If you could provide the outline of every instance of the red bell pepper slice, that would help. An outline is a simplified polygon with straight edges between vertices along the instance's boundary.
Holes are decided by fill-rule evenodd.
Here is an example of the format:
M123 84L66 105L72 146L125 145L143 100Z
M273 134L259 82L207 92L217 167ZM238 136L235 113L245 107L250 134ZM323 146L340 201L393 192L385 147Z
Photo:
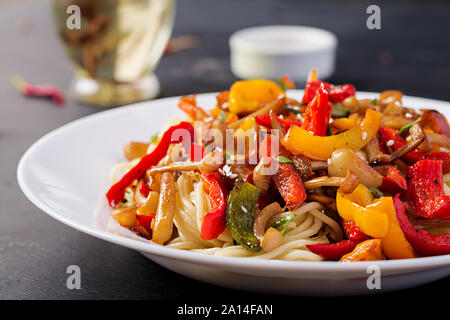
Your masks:
M315 80L317 81L312 81L307 83L305 87L304 97L303 95L302 103L307 104L313 100L316 94L316 91L323 85L324 89L328 92L329 96L328 98L330 102L335 103L341 102L346 98L350 96L354 96L356 92L355 87L350 84L337 85L337 86L331 84L323 81Z
M301 127L302 123L299 121L293 120L288 118L284 119L280 117L276 116L275 119L284 127L287 132L292 125L296 125ZM260 116L255 116L255 122L259 125L263 126L267 128L272 128L271 119L269 115L262 115Z
M400 175L400 171L396 168L393 167L388 169L388 175L383 178L381 187L379 188L383 191L393 195L398 193L402 193L407 190L407 184L406 179L402 176Z
M386 143L389 141L393 141L393 144L389 147L394 151L406 145L406 141L399 135L398 135L397 131L391 128L381 127L379 128L380 138L379 140L380 144L380 149L385 153L389 154ZM413 150L405 155L401 158L408 164L412 164L422 159L426 156L426 153L417 150Z
M445 195L443 186L442 161L440 160L420 160L420 161L406 169L406 174L408 185L407 196L410 204L419 216L431 219L446 219L450 218L450 196Z
M228 195L228 191L224 184L222 176L218 171L214 172L202 173L201 178L204 183L208 193L211 209L203 218L200 235L203 240L211 240L216 238L226 229L226 198Z
M443 173L445 174L450 172L450 154L449 152L445 152L437 151L435 152L433 152L425 156L424 158L431 160L442 160L443 162Z
M277 116L276 119L280 124L282 124L286 132L287 131L288 131L291 126L296 125L300 127L302 126L302 122L287 118L284 119Z
M196 162L202 160L203 158L207 153L203 146L198 144L195 144L195 143L191 145L190 152L190 160L194 162Z
M323 85L316 91L314 99L309 103L303 115L304 119L302 126L302 128L315 134L319 136L326 136L330 118L331 116L331 105L328 100L328 94Z
M138 225L144 227L147 231L152 232L151 225L152 221L155 216L153 215L137 215Z
M405 212L405 208L403 202L399 198L398 194L393 200L396 216L400 226L406 238L413 248L416 253L423 256L429 256L450 254L450 233L439 235L434 235L424 230L415 227L409 220Z
M148 196L150 192L150 188L148 184L146 183L142 183L142 184L139 191L144 197L148 197Z
M368 236L361 231L354 221L344 220L342 220L342 224L344 231L345 234L349 240L357 241L360 242L368 239Z
M307 248L312 252L321 256L327 260L336 261L340 260L342 256L349 253L353 251L353 250L360 241L348 240L343 240L339 242L332 244L326 243L320 244L306 245Z
M269 115L267 113L266 115L256 116L255 117L255 122L259 125L268 128L272 128L271 121L271 119Z
M280 194L284 200L288 209L293 209L306 200L306 194L301 177L291 162L278 162L278 171L272 177L278 189ZM270 162L275 161L278 156L282 156L288 159L291 155L282 146L277 138L272 135L267 135L262 143L261 143L259 152L261 158L267 158L270 165L271 166ZM279 149L278 154L272 154L272 150L271 145L276 143L279 144Z
M125 189L132 184L134 180L142 178L148 169L157 164L167 153L170 144L183 142L183 145L186 150L189 150L189 146L194 142L194 128L189 122L181 122L180 124L170 127L164 134L160 142L153 151L145 156L128 172L115 184L109 189L106 195L109 205L113 207L122 201ZM189 142L184 139L187 132L189 135Z

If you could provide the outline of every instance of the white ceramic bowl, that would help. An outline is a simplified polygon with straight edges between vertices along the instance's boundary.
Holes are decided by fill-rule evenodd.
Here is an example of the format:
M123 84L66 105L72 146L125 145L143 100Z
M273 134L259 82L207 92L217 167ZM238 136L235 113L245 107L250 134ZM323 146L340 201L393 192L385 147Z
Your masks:
M318 70L321 79L325 79L333 73L335 64L335 55L337 44L337 38L330 32L322 29L300 26L263 26L244 29L236 32L230 37L231 61L231 70L237 77L245 79L256 78L265 78L276 79L287 73L295 81L302 82L306 80L309 71L314 67Z
M340 295L379 292L378 290L367 290L367 266L378 265L381 271L381 290L386 291L415 286L445 277L450 274L450 255L414 259L355 263L319 262L265 261L255 259L209 256L187 251L172 249L153 244L141 238L111 222L110 213L104 195L109 185L109 170L117 163L124 160L121 149L122 143L132 140L146 140L157 131L171 118L183 114L176 108L178 97L137 104L103 112L72 122L44 136L28 149L19 163L17 175L20 186L24 193L35 205L54 218L78 230L113 243L137 250L155 262L173 271L198 280L226 287L272 293L316 295ZM414 107L432 107L450 116L450 103L420 98L404 97L406 105ZM198 98L199 105L212 107L215 103L215 94L200 94ZM359 93L359 97L376 98L376 93ZM293 91L290 95L295 98L301 97L301 91Z

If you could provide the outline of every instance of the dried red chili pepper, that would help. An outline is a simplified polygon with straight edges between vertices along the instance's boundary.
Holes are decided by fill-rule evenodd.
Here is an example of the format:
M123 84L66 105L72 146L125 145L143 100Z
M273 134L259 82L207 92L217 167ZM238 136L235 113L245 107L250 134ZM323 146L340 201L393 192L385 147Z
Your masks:
M450 218L450 196L444 194L442 167L442 160L421 160L406 169L406 174L408 185L407 195L409 202L416 213L419 216L430 219L446 219Z
M61 90L57 87L53 85L37 85L26 82L25 80L17 76L16 76L11 79L11 83L23 94L27 96L36 97L41 97L50 98L59 106L63 105L65 101L64 96Z
M106 195L109 204L112 208L117 204L122 201L126 188L132 184L134 180L142 178L147 170L158 163L167 153L170 144L183 142L185 150L188 150L194 139L194 128L189 122L181 122L180 124L170 127L164 134L159 143L153 151L145 156L128 172L122 177L122 179L112 186L108 191ZM186 134L187 132L189 135L189 141L185 141ZM176 131L178 130L186 130L184 131Z
M446 233L441 235L434 235L424 230L415 227L409 220L405 212L405 208L403 202L399 198L398 194L393 200L394 207L396 212L396 216L400 226L406 238L413 248L416 253L423 256L429 256L450 254L450 233Z

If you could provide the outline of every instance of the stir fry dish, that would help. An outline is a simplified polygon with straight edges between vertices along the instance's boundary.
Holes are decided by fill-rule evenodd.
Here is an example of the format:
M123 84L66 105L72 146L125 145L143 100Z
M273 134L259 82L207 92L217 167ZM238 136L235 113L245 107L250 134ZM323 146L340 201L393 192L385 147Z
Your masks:
M432 109L415 110L403 104L401 91L387 90L372 99L357 99L354 85L348 84L335 85L319 80L316 70L311 70L303 94L297 101L285 92L296 87L286 75L277 82L261 79L236 81L229 90L218 93L216 105L199 106L195 95L182 97L177 106L188 115L184 120L174 119L148 141L126 143L122 149L127 161L116 165L111 172L112 184L106 195L112 210L113 221L156 244L211 255L264 259L318 261L327 260L345 262L410 258L450 254L450 127L444 115Z

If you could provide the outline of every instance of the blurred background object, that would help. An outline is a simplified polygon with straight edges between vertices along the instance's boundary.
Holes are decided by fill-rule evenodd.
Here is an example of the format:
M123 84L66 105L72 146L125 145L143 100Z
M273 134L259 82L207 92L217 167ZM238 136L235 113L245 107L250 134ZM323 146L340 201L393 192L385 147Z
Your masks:
M321 79L326 79L331 76L334 71L337 40L333 33L321 29L302 26L286 25L266 26L247 28L233 33L229 40L230 48L231 70L235 76L246 79L257 78L279 79L282 75L288 75L292 79L300 83L306 82L308 74L314 68L318 71Z
M159 83L156 76L152 73L165 49L172 30L175 6L175 0L110 0L106 1L88 0L52 0L52 10L56 27L64 48L74 65L76 76L72 88L77 98L83 102L103 106L115 106L154 98L159 92ZM68 23L73 5L78 7L80 18L80 28L68 28Z
M57 108L51 100L30 98L21 94L9 82L12 75L19 75L31 83L54 83L67 94L73 78L73 68L63 51L52 20L50 2L43 0L0 0L0 98L0 298L5 299L178 299L226 300L230 297L247 301L261 300L261 295L219 288L185 278L160 267L138 253L88 236L66 226L44 214L27 200L18 187L15 175L18 161L27 148L44 134L71 121L104 109L81 103L69 96L63 108ZM174 38L187 35L193 35L195 44L163 56L154 72L161 83L161 97L165 97L226 90L237 78L231 73L228 40L233 32L245 28L270 24L307 25L332 31L339 40L335 71L328 81L334 83L353 83L357 90L378 91L397 88L406 94L450 101L450 38L449 1L390 0L377 2L381 9L381 30L368 30L366 9L373 1L353 0L225 0L178 0L173 34ZM404 299L413 301L419 297L436 297L436 293L449 287L449 280L440 282L401 292ZM68 290L65 285L67 279L66 268L73 264L79 265L82 271L82 290ZM324 303L348 302L342 299L323 298ZM149 136L159 129L149 127ZM305 83L297 82L297 88L303 88ZM388 295L394 301L398 301L393 293Z

